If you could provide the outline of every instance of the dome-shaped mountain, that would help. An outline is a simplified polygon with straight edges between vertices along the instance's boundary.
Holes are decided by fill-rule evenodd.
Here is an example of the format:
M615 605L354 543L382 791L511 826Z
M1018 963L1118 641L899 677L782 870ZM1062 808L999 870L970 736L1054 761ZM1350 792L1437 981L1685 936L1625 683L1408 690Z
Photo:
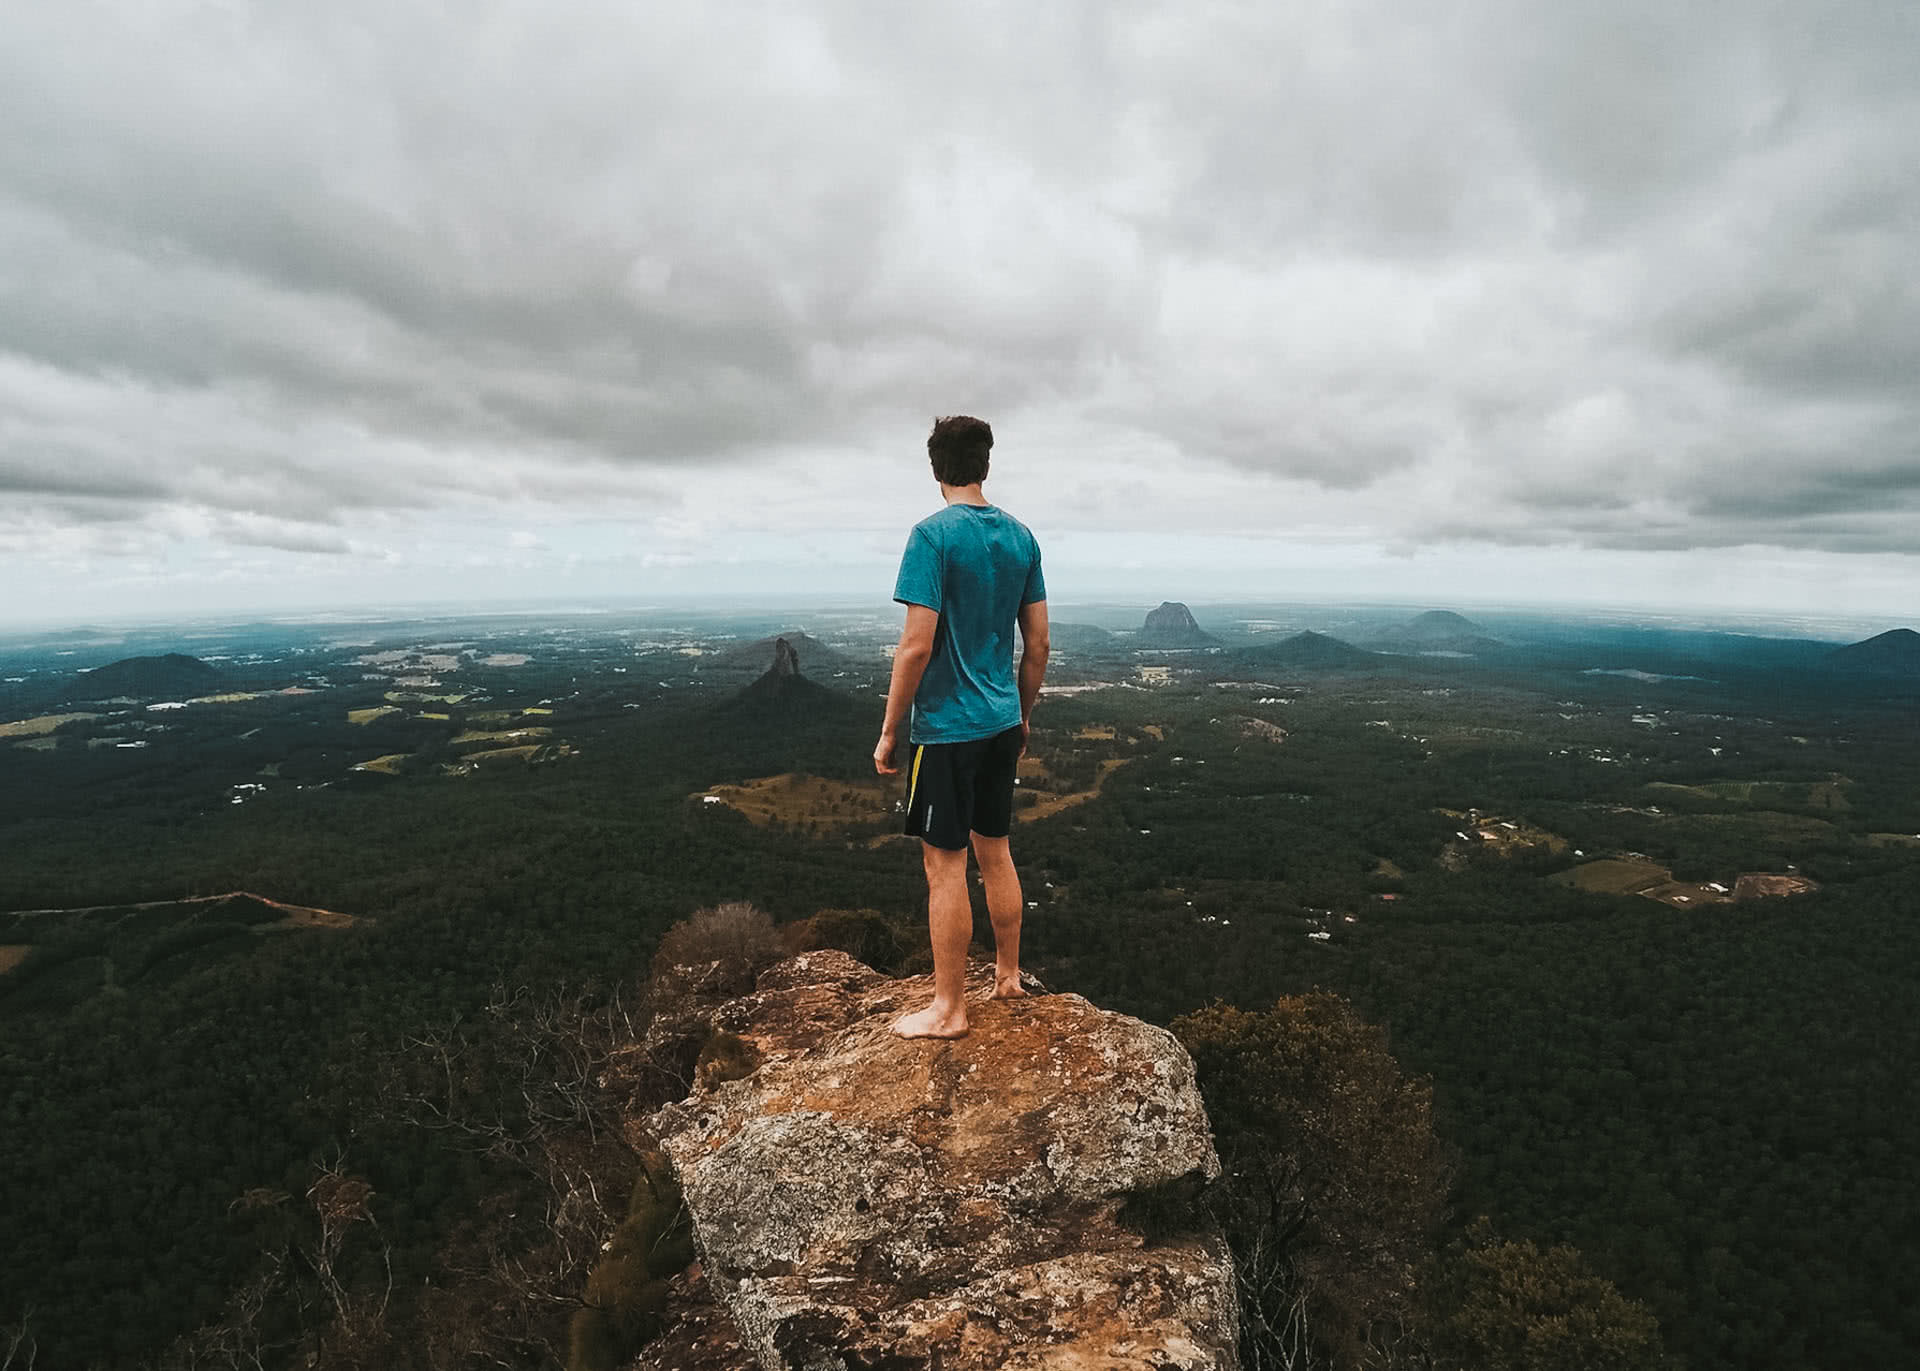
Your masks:
M1481 625L1463 615L1447 610L1432 610L1421 614L1403 624L1367 638L1368 645L1375 650L1388 652L1475 655L1501 650L1505 645L1487 633Z
M218 669L192 656L171 653L159 656L144 656L122 659L82 674L65 693L73 700L102 700L116 698L147 700L205 694L219 689L226 678Z
M1237 654L1239 660L1249 665L1333 669L1363 668L1379 663L1378 655L1327 635L1311 631L1304 631L1278 642L1265 644L1245 649Z
M1201 629L1184 602L1163 602L1159 607L1148 612L1135 641L1140 646L1170 648L1187 648L1213 646L1218 641Z
M1836 649L1821 660L1829 670L1861 674L1907 676L1920 676L1920 632L1907 628L1897 628L1868 639Z

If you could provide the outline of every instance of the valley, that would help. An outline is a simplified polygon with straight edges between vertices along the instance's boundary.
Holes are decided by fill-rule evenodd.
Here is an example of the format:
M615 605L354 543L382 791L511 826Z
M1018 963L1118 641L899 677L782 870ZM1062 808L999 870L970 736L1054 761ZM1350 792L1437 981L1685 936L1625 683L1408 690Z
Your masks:
M1920 1048L1909 1012L1919 958L1920 700L1910 676L1822 667L1839 643L1476 615L1423 623L1402 612L1264 605L1160 617L1170 647L1139 642L1144 606L1059 608L1054 665L1022 773L1015 843L1026 887L1028 960L1047 984L1160 1023L1219 999L1251 1007L1317 987L1339 991L1390 1031L1397 1057L1433 1080L1439 1122L1460 1159L1455 1215L1567 1243L1658 1314L1670 1345L1697 1366L1789 1366L1842 1349L1859 1364L1894 1364L1915 1341L1913 1275L1895 1256L1920 1203L1905 1157L1920 1141L1901 1100ZM0 731L0 1078L5 1207L21 1236L0 1279L75 1347L126 1363L217 1314L260 1250L228 1206L263 1187L293 1192L308 1161L347 1148L373 1186L390 1259L417 1284L441 1268L444 1233L504 1175L387 1112L375 1083L448 1024L479 1024L512 988L559 987L603 1001L632 989L663 929L701 904L744 898L793 927L823 911L870 911L910 944L923 910L917 862L896 833L902 782L873 777L870 758L897 620L883 610L823 610L232 628L185 643L159 630L91 644L7 643ZM796 670L773 671L785 637Z

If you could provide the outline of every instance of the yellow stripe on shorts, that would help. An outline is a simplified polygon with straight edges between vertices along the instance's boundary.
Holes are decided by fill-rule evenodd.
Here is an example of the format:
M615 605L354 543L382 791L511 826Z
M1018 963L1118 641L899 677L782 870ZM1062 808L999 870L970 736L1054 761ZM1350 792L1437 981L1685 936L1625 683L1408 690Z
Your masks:
M906 807L909 813L913 810L917 794L917 785L921 762L926 745L917 745L915 748L910 780L909 793Z

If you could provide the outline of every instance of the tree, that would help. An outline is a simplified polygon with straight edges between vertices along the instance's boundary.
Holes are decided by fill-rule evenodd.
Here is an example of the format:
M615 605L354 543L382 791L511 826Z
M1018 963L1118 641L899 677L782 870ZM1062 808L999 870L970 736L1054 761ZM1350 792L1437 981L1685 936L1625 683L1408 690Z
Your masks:
M1658 1371L1667 1365L1655 1317L1645 1306L1622 1295L1610 1282L1588 1271L1578 1251L1562 1244L1543 1251L1530 1241L1499 1241L1484 1220L1473 1229L1468 1247L1443 1266L1426 1297L1432 1312L1429 1337L1440 1366L1485 1371Z
M1226 1174L1213 1202L1234 1251L1242 1304L1244 1351L1252 1368L1392 1365L1391 1347L1412 1320L1415 1283L1441 1215L1450 1167L1432 1131L1430 1086L1405 1076L1386 1048L1386 1036L1335 995L1317 992L1283 999L1257 1014L1220 1004L1176 1019L1171 1028L1195 1058Z

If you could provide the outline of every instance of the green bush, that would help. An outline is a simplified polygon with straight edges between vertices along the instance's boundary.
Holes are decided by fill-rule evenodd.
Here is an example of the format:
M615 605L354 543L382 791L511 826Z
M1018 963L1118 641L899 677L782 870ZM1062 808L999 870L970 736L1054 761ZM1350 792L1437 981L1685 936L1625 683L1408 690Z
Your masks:
M692 1262L694 1255L691 1228L679 1185L665 1154L651 1151L642 1158L642 1170L630 1197L627 1215L614 1234L606 1253L588 1275L583 1307L571 1321L568 1371L609 1371L660 1331L672 1277Z
M1371 1340L1407 1327L1413 1313L1408 1296L1431 1251L1448 1184L1449 1163L1432 1130L1429 1084L1404 1075L1387 1049L1385 1034L1338 996L1317 992L1279 1000L1268 1010L1253 1013L1221 1004L1175 1019L1170 1027L1193 1056L1225 1173L1208 1198L1235 1252L1249 1367L1289 1364L1285 1350L1310 1339L1328 1366L1361 1366Z
M702 1048L695 1066L695 1080L698 1088L707 1089L724 1082L739 1080L751 1075L760 1066L760 1054L754 1046L734 1033L722 1031L714 1034Z
M1576 1249L1562 1245L1543 1251L1531 1242L1499 1242L1482 1220L1470 1236L1469 1246L1444 1265L1429 1290L1431 1343L1442 1367L1472 1368L1476 1371L1661 1371L1667 1364L1656 1320L1646 1307L1622 1295L1610 1282L1590 1272Z
M568 1371L613 1371L619 1360L618 1344L611 1317L599 1307L587 1306L576 1311L570 1320Z
M916 942L896 921L876 909L821 909L792 928L789 944L796 953L830 948L838 950L879 971L891 973Z

